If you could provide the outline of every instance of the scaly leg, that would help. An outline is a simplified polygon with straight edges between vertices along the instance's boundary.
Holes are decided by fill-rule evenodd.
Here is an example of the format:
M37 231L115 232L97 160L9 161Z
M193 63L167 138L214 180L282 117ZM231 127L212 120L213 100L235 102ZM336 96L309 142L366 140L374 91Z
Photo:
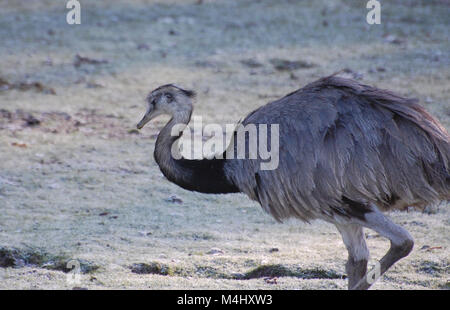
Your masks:
M367 270L367 265L369 257L369 251L366 245L363 229L362 225L352 224L346 225L336 224L337 229L341 234L344 243L348 251L348 260L346 264L346 270L348 278L348 288L351 289L356 286L361 279L365 277Z
M396 262L410 253L414 245L414 241L410 234L404 229L394 223L380 212L374 205L372 211L364 215L364 220L355 220L360 224L377 232L381 235L389 239L391 243L391 247L385 255L380 261L380 269L378 273L379 277L383 274ZM352 289L362 290L370 287L373 282L368 280L368 276L365 276L359 280L357 284L352 287Z

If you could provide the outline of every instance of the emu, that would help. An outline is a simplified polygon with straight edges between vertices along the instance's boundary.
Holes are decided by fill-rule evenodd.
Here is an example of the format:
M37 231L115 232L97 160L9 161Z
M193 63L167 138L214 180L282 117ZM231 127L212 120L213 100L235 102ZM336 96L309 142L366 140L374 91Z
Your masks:
M192 100L196 93L170 84L159 87L149 94L147 112L137 126L139 130L149 121L161 114L167 114L172 117L158 135L155 146L154 157L162 172L168 180L190 191L219 194L243 192L257 202L279 222L292 217L308 222L317 218L335 224L349 253L346 268L349 289L368 289L373 281L368 280L367 266L369 254L362 228L369 228L390 240L390 248L380 262L379 275L383 274L396 262L410 253L414 244L413 238L407 231L390 220L382 211L403 210L409 206L420 207L450 199L450 137L444 127L414 100L351 80L332 75L318 80L275 101L264 105L247 115L241 124L279 124L279 166L273 170L260 170L261 159L227 159L226 155L221 158L194 160L184 158L174 159L171 153L172 146L183 134L171 135L171 130L175 124L188 124L193 110ZM235 152L235 145L231 143L225 152Z

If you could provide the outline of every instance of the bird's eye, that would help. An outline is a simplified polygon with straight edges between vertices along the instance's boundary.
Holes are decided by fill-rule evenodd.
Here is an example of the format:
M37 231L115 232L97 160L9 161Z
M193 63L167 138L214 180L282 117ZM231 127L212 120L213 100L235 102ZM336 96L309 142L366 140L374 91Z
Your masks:
M157 102L153 99L150 103L150 105L153 105L153 107L156 103Z
M173 100L173 95L169 93L166 93L165 96L169 102Z

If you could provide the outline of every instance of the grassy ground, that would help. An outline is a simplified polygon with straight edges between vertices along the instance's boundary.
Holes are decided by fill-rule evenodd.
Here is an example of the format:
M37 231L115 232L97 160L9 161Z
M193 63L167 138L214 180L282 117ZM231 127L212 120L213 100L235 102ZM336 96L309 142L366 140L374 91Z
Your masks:
M85 287L91 289L129 288L192 289L240 288L269 289L345 289L344 266L347 254L339 235L333 226L319 221L309 225L296 221L278 224L243 195L203 195L184 191L164 179L153 159L155 137L165 118L137 133L132 130L144 111L144 99L148 91L162 84L173 83L199 91L195 113L202 116L205 122L233 123L253 109L323 76L345 68L348 76L416 98L449 129L450 127L449 1L383 1L381 25L369 26L365 20L367 12L364 1L248 1L193 1L110 0L82 1L82 25L67 26L65 5L60 1L9 1L0 2L0 266L0 289L59 288ZM410 231L417 242L413 253L396 265L373 286L377 289L448 289L450 276L449 205L444 203L433 215L414 212L389 214L393 219ZM372 231L367 231L373 262L384 254L390 244ZM83 273L78 284L67 282L66 263L71 259L80 260ZM310 63L308 67L283 71L275 68L273 58Z

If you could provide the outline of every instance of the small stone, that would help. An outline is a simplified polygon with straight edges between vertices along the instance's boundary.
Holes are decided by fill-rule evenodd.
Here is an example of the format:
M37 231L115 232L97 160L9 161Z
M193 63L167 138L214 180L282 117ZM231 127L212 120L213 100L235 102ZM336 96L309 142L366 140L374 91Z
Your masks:
M141 231L138 233L142 236L148 236L152 235L152 232L146 231Z
M127 132L130 134L140 134L139 130L135 129L132 129Z
M216 248L212 248L205 254L213 255L217 255L224 254L224 251L220 250L222 249Z
M171 196L164 200L171 203L183 204L181 203L183 203L182 199L181 199L174 195Z

